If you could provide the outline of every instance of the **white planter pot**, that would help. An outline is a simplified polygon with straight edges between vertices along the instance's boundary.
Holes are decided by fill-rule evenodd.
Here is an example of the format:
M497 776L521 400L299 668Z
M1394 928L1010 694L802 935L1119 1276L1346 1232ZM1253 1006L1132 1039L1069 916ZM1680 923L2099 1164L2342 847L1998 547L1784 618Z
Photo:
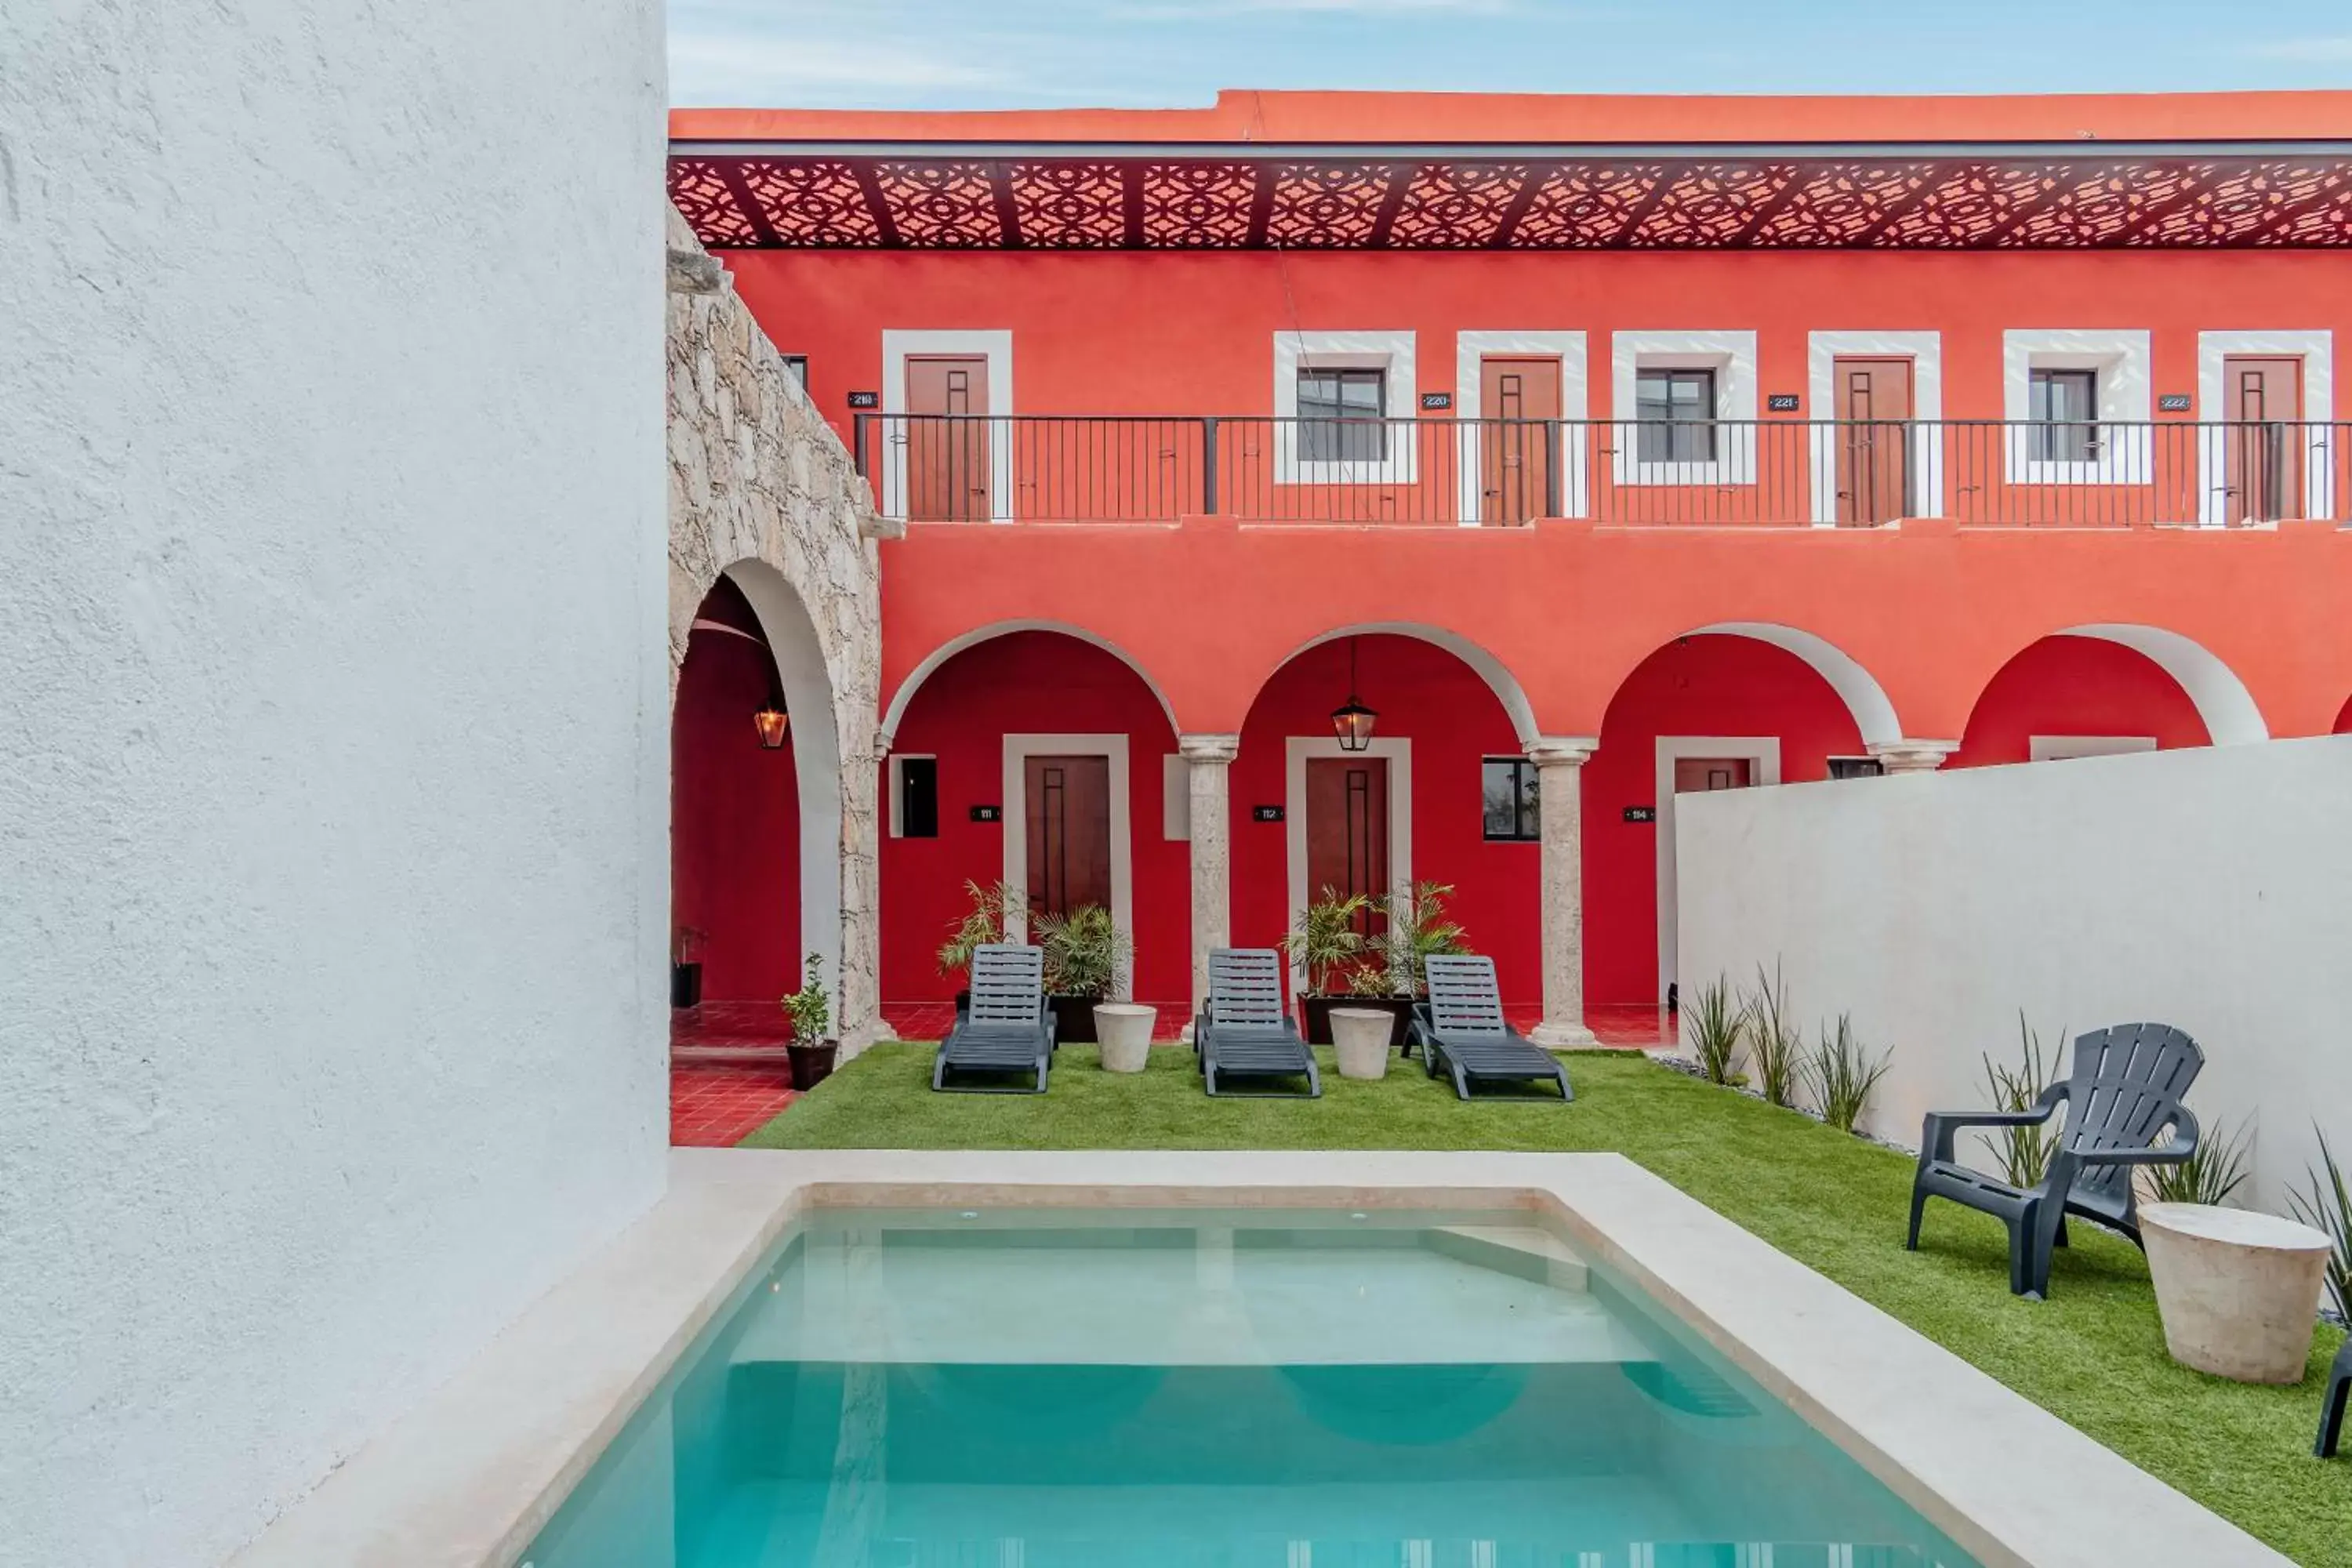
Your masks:
M1102 1066L1107 1071L1139 1074L1146 1069L1156 1016L1156 1007L1129 1003L1098 1003L1092 1008Z
M1389 1043L1394 1020L1389 1012L1350 1008L1334 1008L1330 1014L1330 1025L1339 1072L1342 1078L1357 1079L1378 1079L1385 1077L1391 1056Z
M2245 1383L2294 1384L2305 1376L2330 1241L2322 1232L2272 1215L2188 1204L2154 1204L2139 1208L2138 1219L2168 1351L2177 1362L2211 1374Z

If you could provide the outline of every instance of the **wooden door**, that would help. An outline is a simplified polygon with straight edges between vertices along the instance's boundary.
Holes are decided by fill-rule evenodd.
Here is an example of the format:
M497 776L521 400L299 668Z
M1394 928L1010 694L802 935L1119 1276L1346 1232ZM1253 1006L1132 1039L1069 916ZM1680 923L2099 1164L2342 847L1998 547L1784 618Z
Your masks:
M1488 356L1481 363L1481 521L1490 524L1518 523L1552 515L1558 509L1555 474L1560 411L1560 368L1559 360Z
M1675 789L1677 794L1747 787L1752 783L1751 760L1747 758L1677 758L1675 763Z
M1336 759L1309 759L1307 763L1307 892L1310 900L1322 898L1327 888L1341 897L1358 894L1376 899L1390 892L1388 763L1384 758L1351 757ZM1359 925L1367 935L1383 929L1378 917L1368 915Z
M2226 474L2227 521L2231 524L2301 517L2304 481L2301 394L2302 363L2294 358L2229 356L2224 361Z
M1912 511L1910 444L1912 437L1914 365L1908 359L1841 358L1832 363L1836 452L1837 523L1849 526L1872 526L1903 518Z
M905 493L908 518L915 521L989 521L993 515L987 360L976 357L911 357L906 362L907 395Z
M1064 914L1087 904L1111 908L1111 858L1108 758L1099 755L1042 755L1024 759L1024 816L1026 831L1026 886L1032 915Z

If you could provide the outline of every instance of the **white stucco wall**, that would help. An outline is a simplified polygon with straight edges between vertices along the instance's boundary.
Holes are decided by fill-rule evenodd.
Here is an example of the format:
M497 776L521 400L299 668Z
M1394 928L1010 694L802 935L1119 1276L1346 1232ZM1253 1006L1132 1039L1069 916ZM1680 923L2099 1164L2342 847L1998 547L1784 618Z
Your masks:
M2021 1006L2048 1046L2104 1025L2151 1019L2187 1028L2209 1058L2189 1102L2205 1122L2255 1123L2252 1203L2277 1207L2284 1184L2302 1184L2317 1121L2343 1156L2352 1151L2352 738L2328 738L2077 760L1684 796L1677 812L1682 972L1686 988L1719 973L1751 983L1759 962L1781 961L1796 1016L1809 1031L1844 1010L1874 1048L1894 1047L1894 1068L1867 1126L1914 1146L1925 1110L1988 1106L1980 1057L2015 1058Z
M67 0L0 7L0 1563L215 1564L657 1193L666 1136L664 960L667 936L661 9L657 0L488 0L467 6Z

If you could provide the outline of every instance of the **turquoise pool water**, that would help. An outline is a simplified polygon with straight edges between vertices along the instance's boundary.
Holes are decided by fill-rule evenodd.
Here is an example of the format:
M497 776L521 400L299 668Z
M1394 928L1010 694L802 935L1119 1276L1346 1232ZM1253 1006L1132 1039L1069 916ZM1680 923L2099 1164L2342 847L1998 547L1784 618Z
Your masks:
M530 1568L1978 1568L1916 1513L1667 1316L1528 1216L1513 1214L864 1210L824 1213L793 1233L706 1332L523 1555Z

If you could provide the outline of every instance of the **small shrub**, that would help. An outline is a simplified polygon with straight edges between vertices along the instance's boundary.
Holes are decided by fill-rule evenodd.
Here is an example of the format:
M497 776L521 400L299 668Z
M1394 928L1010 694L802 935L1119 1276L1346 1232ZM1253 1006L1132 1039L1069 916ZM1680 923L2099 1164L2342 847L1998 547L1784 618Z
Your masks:
M1720 977L1696 991L1681 1010L1701 1076L1714 1084L1731 1084L1738 1071L1738 1059L1750 1025L1749 1008L1744 1001L1737 1000L1726 978Z
M782 997L782 1005L792 1022L795 1044L814 1046L823 1040L830 1029L830 1000L823 983L823 954L814 951L806 955L803 987Z
M2334 1244L2325 1277L2332 1310L2337 1318L2352 1323L2352 1190L2323 1132L2319 1136L2322 1168L2309 1173L2309 1194L2289 1190L2289 1204L2295 1218L2328 1236Z
M1833 1033L1825 1028L1813 1053L1804 1065L1804 1074L1824 1121L1841 1131L1852 1132L1874 1089L1891 1068L1891 1050L1872 1062L1853 1028L1849 1014L1839 1015Z
M2178 1165L2148 1166L2147 1184L2153 1201L2191 1204L2217 1206L2223 1205L2249 1177L2246 1163L2249 1129L2242 1126L2231 1133L2218 1123L2201 1138L2194 1154Z
M1043 982L1047 994L1100 1000L1118 993L1131 959L1131 942L1117 926L1109 911L1097 904L1085 904L1065 913L1043 915L1035 921L1037 942L1043 952Z
M2033 1110L2050 1082L2054 1064L2046 1065L2038 1035L2031 1029L2020 1010L2021 1061L2016 1068L1994 1063L1989 1055L1982 1058L1986 1079L1998 1110L2017 1112ZM2047 1122L2038 1126L2010 1127L1980 1134L2001 1167L2003 1178L2009 1184L2025 1190L2041 1184L2057 1143L2057 1131Z
M1803 1049L1802 1037L1788 1016L1785 984L1778 962L1769 977L1759 964L1757 994L1743 999L1743 1008L1749 1019L1748 1038L1750 1073L1762 1097L1773 1106L1791 1106L1799 1078Z
M1298 914L1282 943L1291 962L1304 976L1308 995L1334 996L1352 990L1357 973L1370 966L1375 974L1382 973L1382 966L1366 964L1374 944L1360 927L1373 901L1362 895L1341 896L1327 885L1318 897Z

